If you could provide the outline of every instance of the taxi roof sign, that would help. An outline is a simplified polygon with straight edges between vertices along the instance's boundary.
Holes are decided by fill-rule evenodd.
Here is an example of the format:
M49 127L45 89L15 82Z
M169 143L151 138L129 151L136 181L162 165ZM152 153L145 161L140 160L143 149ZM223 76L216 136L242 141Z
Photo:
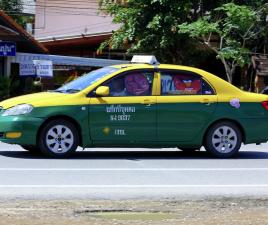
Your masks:
M142 63L146 64L155 65L159 64L159 63L156 58L155 56L149 55L134 55L132 58L131 63Z

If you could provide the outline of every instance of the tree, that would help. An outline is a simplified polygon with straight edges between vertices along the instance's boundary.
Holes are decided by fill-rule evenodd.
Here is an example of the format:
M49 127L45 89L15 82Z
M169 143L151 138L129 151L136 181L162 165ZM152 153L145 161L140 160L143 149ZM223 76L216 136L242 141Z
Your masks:
M188 34L190 37L198 40L216 53L218 58L221 60L225 68L227 80L232 83L236 67L241 66L242 67L250 62L250 54L254 45L253 43L260 39L267 39L267 29L266 16L268 12L268 4L264 4L255 9L253 7L242 5L242 6L231 3L227 3L215 9L207 15L198 19L197 21L190 23L185 23L178 25L179 33ZM219 45L213 45L211 40L219 37Z
M0 76L0 101L1 101L8 98L10 94L10 88L11 82L9 78L7 77L2 76L1 78Z
M0 0L0 9L4 11L4 12L10 16L18 23L22 25L23 25L24 22L22 17L21 14L23 9L23 5L21 0Z
M193 56L199 51L195 42L189 39L187 35L178 34L178 25L186 21L190 21L193 19L198 17L200 13L202 13L200 2L200 0L182 0L178 1L170 0L137 0L119 1L101 0L100 5L102 10L113 16L115 23L121 24L121 28L113 33L112 37L109 41L102 44L101 49L108 47L112 49L127 49L129 53L140 53L138 52L154 54L163 62L190 64L194 64L193 59L197 59ZM206 2L205 6L202 4L203 8L212 8L220 2L211 0Z
M100 0L100 9L113 16L115 23L121 24L120 29L114 32L110 40L102 44L100 49L107 47L111 49L127 49L129 53L145 53L154 54L163 62L179 64L194 65L198 64L204 56L204 50L200 55L200 43L211 49L224 64L228 81L232 82L233 76L236 66L242 66L249 62L249 52L257 45L261 44L255 40L263 40L267 39L267 24L266 20L267 8L266 0L221 0L217 1L213 0L182 0L178 1L170 0L120 0L116 1L104 0ZM219 40L219 46L215 46L211 43L215 38ZM206 54L211 54L207 50Z

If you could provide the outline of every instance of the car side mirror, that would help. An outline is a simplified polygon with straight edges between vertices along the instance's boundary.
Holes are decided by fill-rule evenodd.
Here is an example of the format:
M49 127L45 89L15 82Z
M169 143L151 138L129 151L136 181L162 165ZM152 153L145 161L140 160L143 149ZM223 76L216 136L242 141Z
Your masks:
M97 88L96 91L96 95L99 96L103 96L104 97L109 95L110 91L108 86L101 86Z

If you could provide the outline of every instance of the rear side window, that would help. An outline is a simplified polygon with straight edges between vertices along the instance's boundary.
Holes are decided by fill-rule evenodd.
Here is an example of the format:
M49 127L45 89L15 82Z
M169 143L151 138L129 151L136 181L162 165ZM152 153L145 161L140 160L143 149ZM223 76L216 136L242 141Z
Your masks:
M161 74L161 95L211 95L215 94L213 90L209 84L204 80L203 81L202 77L194 74L182 71L162 71Z

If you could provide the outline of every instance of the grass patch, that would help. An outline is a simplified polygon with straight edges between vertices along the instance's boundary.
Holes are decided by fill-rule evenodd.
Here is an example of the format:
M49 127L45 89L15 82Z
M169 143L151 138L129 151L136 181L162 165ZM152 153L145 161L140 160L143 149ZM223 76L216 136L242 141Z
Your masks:
M172 219L178 219L178 215L177 215L173 213L169 213L153 212L102 212L98 213L94 213L93 216L104 219L115 220L156 220L158 221Z

